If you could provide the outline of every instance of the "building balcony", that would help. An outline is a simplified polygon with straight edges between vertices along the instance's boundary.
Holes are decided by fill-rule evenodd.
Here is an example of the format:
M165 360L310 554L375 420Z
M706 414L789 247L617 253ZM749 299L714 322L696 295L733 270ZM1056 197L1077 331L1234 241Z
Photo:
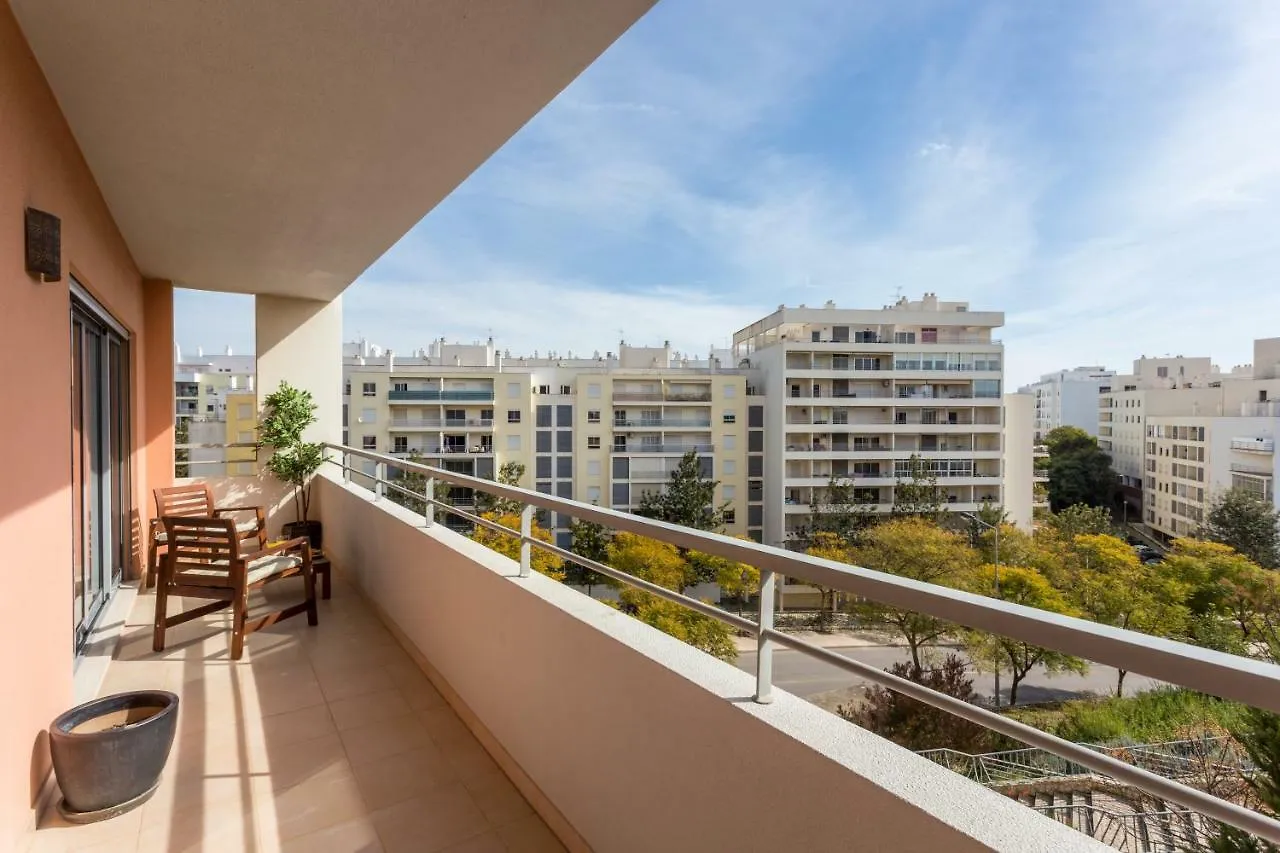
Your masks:
M711 425L710 419L671 418L643 418L622 420L616 419L612 422L615 429L640 428L685 429L708 429Z
M1274 473L1273 469L1267 466L1257 465L1245 463L1229 462L1229 469L1232 473L1236 473L1259 477L1273 477Z
M441 401L446 402L491 402L495 399L493 389L480 390L409 389L411 390L391 390L387 392L387 400L392 403Z
M615 444L612 448L612 452L617 455L638 454L683 454L693 451L700 453L712 453L716 447L712 444L640 444L634 443L625 445L619 445Z
M1267 454L1275 453L1275 439L1267 437L1232 437L1230 444L1230 450L1252 453Z

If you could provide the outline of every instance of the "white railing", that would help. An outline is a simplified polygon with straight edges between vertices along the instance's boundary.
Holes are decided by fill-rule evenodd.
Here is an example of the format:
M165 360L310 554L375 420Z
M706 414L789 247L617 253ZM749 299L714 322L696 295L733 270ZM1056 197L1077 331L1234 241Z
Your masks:
M1230 442L1230 446L1232 450L1248 452L1271 453L1275 451L1275 442L1273 438L1261 437L1233 437Z
M756 702L767 704L773 700L772 665L775 647L784 646L959 717L1275 843L1280 843L1280 821L956 698L774 629L774 607L778 574L1051 649L1274 712L1280 712L1280 668L1275 665L854 566L481 479L346 446L329 444L346 481L366 479L379 500L391 489L414 498L425 505L424 524L433 526L437 509L499 533L520 539L519 577L529 577L534 547L693 610L757 637ZM623 572L533 537L533 518L538 508L757 567L762 578L756 621ZM433 497L437 480L523 504L519 532ZM422 493L409 491L387 477L389 467L419 473L427 478ZM372 476L352 465L352 456L375 462Z

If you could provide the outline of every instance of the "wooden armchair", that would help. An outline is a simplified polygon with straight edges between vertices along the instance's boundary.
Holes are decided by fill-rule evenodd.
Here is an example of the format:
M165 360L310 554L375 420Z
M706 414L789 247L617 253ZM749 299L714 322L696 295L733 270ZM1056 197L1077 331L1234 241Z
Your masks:
M145 585L149 588L155 586L158 574L159 560L167 551L167 534L161 520L164 516L185 517L217 517L239 513L254 513L253 520L243 520L236 525L236 532L243 539L257 538L259 549L265 548L267 541L265 513L262 507L252 506L215 508L211 490L207 484L197 483L186 485L155 489L153 493L156 506L156 515L151 524L148 547L147 573Z
M232 606L233 620L230 658L236 661L242 657L245 635L305 611L310 625L318 625L315 578L309 541L301 537L249 552L241 552L242 540L234 522L227 518L183 516L166 516L161 519L167 536L167 546L156 594L153 649L158 652L164 649L166 628ZM270 582L300 574L305 580L305 601L248 622L248 592ZM168 617L168 597L213 599L209 602Z

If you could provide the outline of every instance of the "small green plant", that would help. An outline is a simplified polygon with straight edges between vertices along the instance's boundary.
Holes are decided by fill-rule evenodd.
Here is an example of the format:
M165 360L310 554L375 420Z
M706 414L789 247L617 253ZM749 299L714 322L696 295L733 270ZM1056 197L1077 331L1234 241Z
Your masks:
M278 389L265 399L263 417L258 428L259 446L271 449L272 454L266 463L266 469L279 480L292 486L294 499L300 521L307 522L311 499L312 478L326 459L323 444L303 440L303 434L307 427L316 422L315 411L317 407L310 392L296 388L283 380Z

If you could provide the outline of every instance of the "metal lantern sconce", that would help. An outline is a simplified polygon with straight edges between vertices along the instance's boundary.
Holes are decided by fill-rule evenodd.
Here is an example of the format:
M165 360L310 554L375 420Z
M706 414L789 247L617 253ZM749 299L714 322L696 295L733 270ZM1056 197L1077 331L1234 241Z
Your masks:
M61 277L60 218L52 214L29 207L25 209L25 263L28 273L42 282L57 282Z

